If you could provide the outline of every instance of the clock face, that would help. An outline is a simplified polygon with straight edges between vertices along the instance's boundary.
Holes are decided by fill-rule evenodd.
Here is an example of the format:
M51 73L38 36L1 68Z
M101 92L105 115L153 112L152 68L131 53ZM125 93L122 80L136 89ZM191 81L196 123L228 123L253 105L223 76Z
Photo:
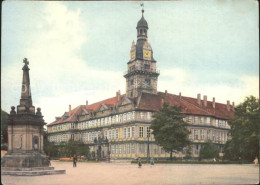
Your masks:
M131 59L134 59L135 57L135 51L131 51Z
M143 83L143 87L146 88L150 87L150 83L151 83L150 79L145 79Z
M150 59L151 57L151 51L147 50L143 50L143 54L144 58Z

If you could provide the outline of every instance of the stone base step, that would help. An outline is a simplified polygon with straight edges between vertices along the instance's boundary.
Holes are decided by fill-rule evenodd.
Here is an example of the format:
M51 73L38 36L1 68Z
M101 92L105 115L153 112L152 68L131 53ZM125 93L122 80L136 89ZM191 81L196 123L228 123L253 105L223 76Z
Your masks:
M20 176L32 176L47 175L61 174L65 174L66 172L66 170L40 170L38 171L1 171L1 175L5 175Z
M32 171L47 170L54 170L54 167L34 167L28 168L14 167L3 167L2 166L1 171Z

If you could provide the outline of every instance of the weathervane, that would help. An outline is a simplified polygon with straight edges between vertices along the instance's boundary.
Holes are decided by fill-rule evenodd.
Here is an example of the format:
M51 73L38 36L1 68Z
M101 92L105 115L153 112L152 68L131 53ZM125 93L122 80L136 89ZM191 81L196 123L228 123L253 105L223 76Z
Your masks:
M144 3L140 3L140 5L142 8L142 13L144 13Z

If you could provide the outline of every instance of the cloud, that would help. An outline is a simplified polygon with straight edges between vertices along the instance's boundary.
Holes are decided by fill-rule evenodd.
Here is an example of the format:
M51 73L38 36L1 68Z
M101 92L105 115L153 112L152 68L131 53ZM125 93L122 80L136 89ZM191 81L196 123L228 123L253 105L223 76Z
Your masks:
M40 106L45 117L46 122L52 122L55 116L59 116L66 111L66 107L70 104L75 107L80 104L84 104L87 99L89 102L98 101L115 95L116 91L125 87L124 83L123 72L108 70L102 70L94 68L87 64L97 61L87 61L82 59L80 54L82 52L82 45L87 43L86 28L82 19L80 9L74 10L69 10L62 2L46 2L43 13L35 27L34 32L38 32L35 37L29 36L30 46L24 49L25 56L29 59L30 74L33 103L36 107ZM8 65L2 73L2 84L4 108L9 109L6 105L12 104L17 105L19 101L22 76L22 62L22 58L21 61L12 63L12 65ZM14 94L16 99L12 101Z
M136 12L136 6L132 6L127 3L123 6L129 7L129 14L123 14L119 10L114 12L115 8L123 10L122 5L112 3L97 4L93 2L78 4L66 2L43 2L39 4L27 2L32 6L22 6L17 4L15 9L11 7L5 7L6 15L10 19L4 19L6 28L12 28L11 33L5 28L6 38L4 48L4 61L1 70L2 74L1 95L3 108L8 111L12 105L17 105L20 97L22 74L22 56L26 56L30 62L30 72L33 102L36 107L41 107L45 119L48 123L53 121L55 116L59 116L67 111L69 103L74 107L83 103L87 100L92 103L114 96L117 90L125 91L125 81L123 74L129 54L129 48L132 40L135 36L135 29L136 23L140 18L140 11ZM254 11L247 7L245 12L241 12L242 6L237 11L226 5L224 12L221 4L216 5L209 2L203 9L197 2L195 7L192 2L184 2L177 5L152 2L147 4L149 8L145 14L149 27L149 36L158 64L164 67L157 67L161 72L158 82L158 90L176 94L180 92L185 96L196 97L197 92L208 96L209 100L214 96L218 102L226 103L227 98L237 103L242 101L245 96L252 95L258 96L258 76L249 76L259 74L256 66L259 56L257 50L258 46L257 25L255 23L257 6L253 5ZM114 18L119 16L122 21ZM137 19L132 19L135 15Z
M164 92L164 90L168 90L169 93L177 94L181 92L183 96L188 96L196 98L196 97L199 92L202 96L206 94L210 102L214 96L217 102L224 103L228 100L233 101L237 104L243 101L245 97L251 95L259 97L258 91L259 87L259 80L257 76L253 76L245 75L240 76L239 74L229 74L232 79L236 79L235 84L230 85L230 81L217 81L222 79L220 78L216 78L209 83L205 84L206 83L201 83L196 79L195 74L190 73L190 71L180 68L169 68L161 70L161 74L158 81L158 91ZM211 74L204 74L204 78L208 78L212 77ZM224 74L217 74L224 79L228 76Z

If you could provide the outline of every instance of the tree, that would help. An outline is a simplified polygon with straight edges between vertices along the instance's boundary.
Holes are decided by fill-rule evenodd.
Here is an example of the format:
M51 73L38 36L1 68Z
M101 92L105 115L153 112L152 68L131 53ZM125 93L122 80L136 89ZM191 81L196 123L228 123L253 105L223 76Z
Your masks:
M229 136L231 139L227 141L224 149L225 153L225 158L232 160L242 160L251 161L257 156L259 156L259 140L258 142L259 117L260 113L259 108L259 99L252 96L250 96L245 98L244 102L235 107L235 112L233 117L228 124L232 127L229 132Z
M155 142L159 145L162 146L165 151L170 153L170 158L172 161L172 153L175 151L182 151L182 149L190 144L190 141L188 137L190 133L186 127L188 125L187 123L183 121L183 116L181 113L181 107L173 106L167 105L169 104L164 104L163 108L158 112L153 115L153 119L150 127L155 138Z
M7 143L8 141L7 126L8 126L7 124L8 116L9 116L7 112L6 112L1 109L1 143L4 144L2 143Z
M58 149L56 145L52 142L49 142L46 137L44 140L44 144L43 149L44 147L44 151L49 157L54 158L52 157L57 157L58 155Z
M69 140L66 145L66 150L67 154L69 157L73 157L75 155L88 155L89 151L89 147L86 145L81 141L79 141Z
M200 158L205 159L209 159L218 158L219 156L219 151L217 146L211 142L207 142L209 143L205 143L204 146L203 144L201 149L200 152Z

